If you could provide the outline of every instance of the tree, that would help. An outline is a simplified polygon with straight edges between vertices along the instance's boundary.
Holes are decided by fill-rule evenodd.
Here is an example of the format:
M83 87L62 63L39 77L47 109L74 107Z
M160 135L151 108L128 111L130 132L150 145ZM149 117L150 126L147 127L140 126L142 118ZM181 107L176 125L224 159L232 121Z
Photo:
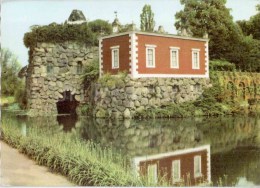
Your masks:
M151 6L149 5L145 5L142 10L142 13L140 14L141 24L141 30L144 31L152 32L154 31L155 23L154 18L154 14L151 9Z
M99 19L92 21L88 23L88 25L92 31L92 32L100 34L102 33L107 34L111 34L112 32L112 25L106 21Z
M259 3L256 7L256 8L258 12L257 14L251 17L250 18L248 21L244 20L237 21L237 23L240 27L245 35L252 35L254 39L260 40L260 5Z
M230 13L230 9L226 8L226 0L181 0L181 4L184 4L184 9L176 13L176 21L175 25L178 31L180 31L183 29L189 30L196 37L203 37L204 34L207 33L210 40L209 45L209 51L211 59L220 59L227 60L235 64L239 68L243 70L248 70L249 66L251 71L256 71L256 66L252 64L255 59L255 55L252 53L259 51L257 42L249 38L245 38L242 31L238 25L232 21L233 19ZM247 62L252 62L251 64Z
M1 66L2 70L1 81L1 91L3 95L10 96L15 94L17 88L22 84L21 80L17 76L19 71L21 67L17 59L14 55L13 53L6 49L1 49Z
M239 34L236 30L236 27L233 21L229 11L231 11L225 7L226 0L181 0L181 2L184 6L184 10L177 12L175 16L177 20L175 24L177 30L181 30L183 29L190 30L195 37L202 37L206 33L209 35L210 41L209 47L211 52L211 57L215 59L220 59L224 58L226 53L230 50L230 43L231 39L235 44L238 40Z

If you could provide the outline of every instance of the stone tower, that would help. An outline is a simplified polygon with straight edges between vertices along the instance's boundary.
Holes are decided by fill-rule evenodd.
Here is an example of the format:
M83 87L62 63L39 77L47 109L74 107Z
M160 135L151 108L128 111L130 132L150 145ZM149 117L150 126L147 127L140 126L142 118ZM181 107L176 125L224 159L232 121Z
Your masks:
M77 106L84 101L85 92L82 80L82 76L84 68L90 62L97 50L97 47L89 47L82 43L71 41L67 41L62 43L49 43L43 42L39 43L34 47L30 49L30 59L27 71L26 82L26 89L28 102L27 107L30 115L51 115L59 113L75 113ZM75 20L73 13L68 20ZM78 14L81 15L80 19L82 22L84 15Z

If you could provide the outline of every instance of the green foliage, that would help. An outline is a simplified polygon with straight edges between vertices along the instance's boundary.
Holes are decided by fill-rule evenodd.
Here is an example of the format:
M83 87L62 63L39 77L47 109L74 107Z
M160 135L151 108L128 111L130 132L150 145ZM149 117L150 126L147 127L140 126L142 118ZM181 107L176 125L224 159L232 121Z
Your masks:
M94 59L92 62L85 67L82 77L83 77L85 85L86 84L91 84L89 83L97 79L99 75L99 64L98 59Z
M238 25L234 22L229 10L225 5L227 0L206 0L208 1L200 0L181 0L181 2L184 6L184 9L176 13L176 21L175 25L177 30L181 31L183 29L190 31L194 36L198 37L202 37L206 32L208 35L210 40L209 43L209 47L210 57L213 59L223 59L235 64L238 69L249 71L259 71L259 57L260 51L259 42L251 38L244 36L242 31ZM258 26L260 25L258 21Z
M253 36L247 36L242 38L239 46L237 46L237 51L236 58L237 59L232 61L235 62L238 68L241 70L253 72L260 72L260 40L256 40L251 37Z
M88 23L76 24L69 24L63 23L65 24L51 24L44 26L38 26L32 27L32 31L24 34L24 43L27 48L36 46L37 42L62 43L66 41L76 41L81 43L83 42L87 45L98 45L97 36L92 32L92 28L91 28L86 24Z
M211 60L209 63L209 67L210 71L235 71L235 64L233 64L227 61L223 60Z
M210 79L213 86L209 88L204 88L204 91L200 97L194 101L192 101L176 104L170 104L161 108L151 108L138 111L134 114L134 118L179 118L197 116L218 116L232 114L240 114L251 113L256 114L257 109L257 100L251 100L247 102L243 101L239 101L239 99L229 97L231 92L235 93L237 89L235 86L226 90L225 85L225 81L223 75L220 75L224 72L211 71L210 75ZM231 76L236 76L237 72L230 72ZM250 109L248 103L255 106ZM222 66L222 60L216 63L220 63ZM229 63L226 62L226 63L229 68Z
M90 27L92 31L92 32L100 34L104 33L107 34L111 34L112 32L112 25L106 21L99 19L92 21L88 23L88 27Z
M134 25L132 24L124 24L126 25L121 25L119 29L119 32L125 32L132 31L134 29Z
M7 105L11 104L15 102L15 98L12 96L6 96L8 97L4 96L1 96L1 106L9 106Z
M259 3L256 7L257 11L258 11L257 14L251 17L250 18L248 21L244 20L237 21L237 23L240 27L245 35L248 35L246 36L252 35L254 39L260 40L260 5Z
M90 110L90 105L86 104L84 104L81 109L81 113L83 114L87 114Z
M22 84L22 79L21 81L18 77L18 73L21 67L21 66L14 54L10 51L6 49L1 49L1 67L2 71L1 76L1 91L2 95L9 96L13 96L18 88L20 88Z
M26 85L22 84L20 86L16 88L16 90L14 94L15 100L19 105L19 106L21 109L25 109L27 105L27 100L25 86Z
M136 118L156 118L154 117L161 118L180 118L198 116L208 116L223 115L225 111L222 107L221 100L221 88L217 86L206 89L205 89L201 97L194 101L185 102L177 104L170 104L162 108L156 108L146 109L142 111L138 112L133 116ZM230 113L228 112L226 111L226 113Z
M143 184L140 180L135 177L131 171L127 171L126 163L123 157L119 154L115 153L114 154L110 148L101 148L101 146L90 141L84 141L74 136L73 132L67 133L60 131L53 131L53 128L58 125L50 125L52 126L47 128L36 126L32 126L28 127L26 136L23 136L19 129L19 127L14 120L5 118L1 119L2 139L6 142L31 158L37 161L38 164L46 166L51 170L62 174L68 177L72 181L77 184L83 186L142 186Z
M144 31L153 32L154 30L155 24L154 17L154 13L153 13L150 5L145 5L142 10L142 14L141 12L140 17L141 26L140 27L142 31Z
M127 72L122 71L124 72L118 72L118 74L116 75L112 75L109 73L105 73L102 77L98 79L98 83L100 83L102 87L107 87L112 89L113 88L117 87L121 88L125 86L126 78L128 74L127 73Z

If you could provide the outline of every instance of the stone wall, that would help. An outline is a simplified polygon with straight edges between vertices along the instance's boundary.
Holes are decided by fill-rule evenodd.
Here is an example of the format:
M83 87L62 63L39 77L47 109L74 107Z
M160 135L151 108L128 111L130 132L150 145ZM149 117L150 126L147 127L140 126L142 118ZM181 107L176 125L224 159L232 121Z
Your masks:
M57 103L59 99L63 98L63 91L70 91L72 96L73 94L76 101L81 102L84 98L84 88L82 82L81 75L84 68L97 53L97 48L88 47L83 44L78 44L74 42L66 42L61 44L43 43L38 43L36 47L30 50L30 60L27 71L26 84L27 97L28 101L28 106L29 114L43 115L48 114L53 114L57 113L56 103Z
M120 75L116 76L104 76L99 80L99 84L96 84L94 101L94 116L101 118L107 117L114 118L129 118L133 117L136 113L144 111L150 108L160 108L167 105L171 103L181 103L183 102L197 99L202 93L203 89L210 86L209 79L201 78L145 78L133 79L128 76L124 77L125 76Z

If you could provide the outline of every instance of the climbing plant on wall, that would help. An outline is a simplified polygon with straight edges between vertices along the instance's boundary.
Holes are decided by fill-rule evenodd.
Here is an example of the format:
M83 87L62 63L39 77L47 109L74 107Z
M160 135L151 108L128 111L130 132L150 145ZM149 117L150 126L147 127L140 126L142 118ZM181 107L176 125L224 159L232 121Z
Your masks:
M64 43L62 42L70 41L74 41L82 43L82 42L89 46L98 45L98 39L97 39L100 32L97 27L102 27L102 31L104 31L106 35L107 34L112 31L108 23L106 22L103 23L101 19L97 21L88 23L76 24L69 24L65 23L63 24L59 24L53 23L48 25L42 26L32 26L31 28L31 32L26 33L24 36L24 44L27 48L36 46L37 42Z

